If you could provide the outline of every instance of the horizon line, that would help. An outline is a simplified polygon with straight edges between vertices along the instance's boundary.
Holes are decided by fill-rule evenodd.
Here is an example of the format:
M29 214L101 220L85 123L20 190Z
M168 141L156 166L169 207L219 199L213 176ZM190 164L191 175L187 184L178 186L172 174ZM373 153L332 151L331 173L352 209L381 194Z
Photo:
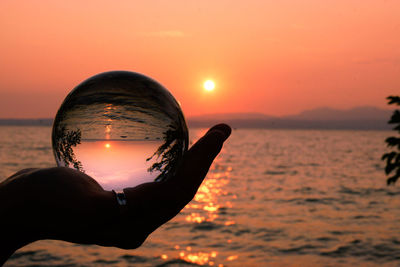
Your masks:
M376 106L369 105L366 105L362 106L355 106L351 108L335 108L327 106L322 106L310 109L305 109L296 113L292 114L284 115L273 115L266 113L254 111L232 112L205 113L194 115L188 116L184 116L188 119L195 117L202 116L223 115L246 114L256 114L261 115L278 118L286 117L295 116L307 111L310 111L322 109L329 109L337 111L350 111L359 108L373 108L384 111L392 111L397 108L392 107L384 108L383 108ZM0 117L0 120L54 120L54 117L19 117L15 118L11 117Z

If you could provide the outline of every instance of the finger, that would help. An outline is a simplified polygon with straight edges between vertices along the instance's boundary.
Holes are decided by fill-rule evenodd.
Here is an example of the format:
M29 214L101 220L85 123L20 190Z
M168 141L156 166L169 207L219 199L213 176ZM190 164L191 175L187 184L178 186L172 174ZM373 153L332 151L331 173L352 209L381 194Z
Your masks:
M220 151L224 142L229 136L232 130L228 125L220 124L211 128L185 155L181 166L178 171L177 175L166 181L161 183L148 183L137 186L133 188L125 188L124 191L126 195L128 206L128 213L134 215L136 220L141 217L141 228L143 233L149 234L158 227L172 218L193 198L197 190L207 173L214 159Z
M210 132L211 131L215 130L219 130L225 133L226 135L226 139L230 136L231 132L231 127L229 125L222 123L220 124L218 124L212 127L208 130L206 134Z
M222 148L224 142L231 135L231 128L225 124L220 124L213 127L200 139L196 142L184 156L183 162L178 171L176 176L169 181L173 191L181 191L180 193L188 194L194 196L207 173L213 161Z
M159 183L147 183L131 188L124 188L130 210L137 210L137 212L142 212L147 209L149 205L151 206L157 196L164 199L161 201L155 201L159 207L161 202L166 205L170 205L169 200L176 204L170 207L178 211L193 197L208 171L212 162L221 149L223 143L229 136L231 132L231 128L225 124L220 124L213 127L197 142L190 149L184 156L182 163L176 175L165 182ZM152 201L148 202L148 197L151 190L152 194ZM168 197L164 196L168 193Z

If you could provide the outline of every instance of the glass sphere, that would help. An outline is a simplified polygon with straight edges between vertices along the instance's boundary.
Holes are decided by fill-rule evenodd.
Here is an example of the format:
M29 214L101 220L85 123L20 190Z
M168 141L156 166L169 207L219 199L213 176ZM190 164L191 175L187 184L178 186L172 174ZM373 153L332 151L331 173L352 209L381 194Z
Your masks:
M182 111L178 103L169 91L154 80L141 74L125 71L112 71L96 75L84 81L71 91L64 101L59 109L54 122L52 136L52 143L54 155L58 166L70 167L85 173L92 177L106 190L114 189L118 190L147 182L160 181L167 179L174 174L179 163L188 147L188 131Z

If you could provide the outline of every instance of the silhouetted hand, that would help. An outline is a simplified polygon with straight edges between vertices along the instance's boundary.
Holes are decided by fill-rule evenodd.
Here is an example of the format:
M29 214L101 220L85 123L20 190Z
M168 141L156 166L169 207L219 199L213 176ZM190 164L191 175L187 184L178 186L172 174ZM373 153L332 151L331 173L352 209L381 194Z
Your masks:
M69 168L25 169L15 174L0 184L0 255L0 265L17 249L36 240L47 239L53 239L85 244L95 244L105 246L113 246L127 249L138 248L152 232L178 214L187 203L192 200L208 171L211 164L221 149L224 141L228 138L231 132L230 127L224 124L213 126L185 155L182 164L175 176L163 182L153 182L140 185L133 188L126 188L127 208L126 212L121 213L114 194L110 191L106 191L92 178L85 174Z

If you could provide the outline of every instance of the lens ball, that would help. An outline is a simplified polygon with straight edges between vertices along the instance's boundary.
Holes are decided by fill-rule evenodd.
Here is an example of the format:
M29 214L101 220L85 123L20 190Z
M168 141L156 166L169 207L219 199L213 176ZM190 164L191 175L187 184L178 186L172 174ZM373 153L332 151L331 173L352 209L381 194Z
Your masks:
M96 75L84 81L71 91L62 104L58 111L53 125L52 140L53 151L58 166L70 167L85 173L92 177L106 190L114 189L118 190L128 187L133 187L142 183L166 180L176 172L177 167L188 147L188 129L181 108L171 93L156 81L139 73L124 71L112 71Z

